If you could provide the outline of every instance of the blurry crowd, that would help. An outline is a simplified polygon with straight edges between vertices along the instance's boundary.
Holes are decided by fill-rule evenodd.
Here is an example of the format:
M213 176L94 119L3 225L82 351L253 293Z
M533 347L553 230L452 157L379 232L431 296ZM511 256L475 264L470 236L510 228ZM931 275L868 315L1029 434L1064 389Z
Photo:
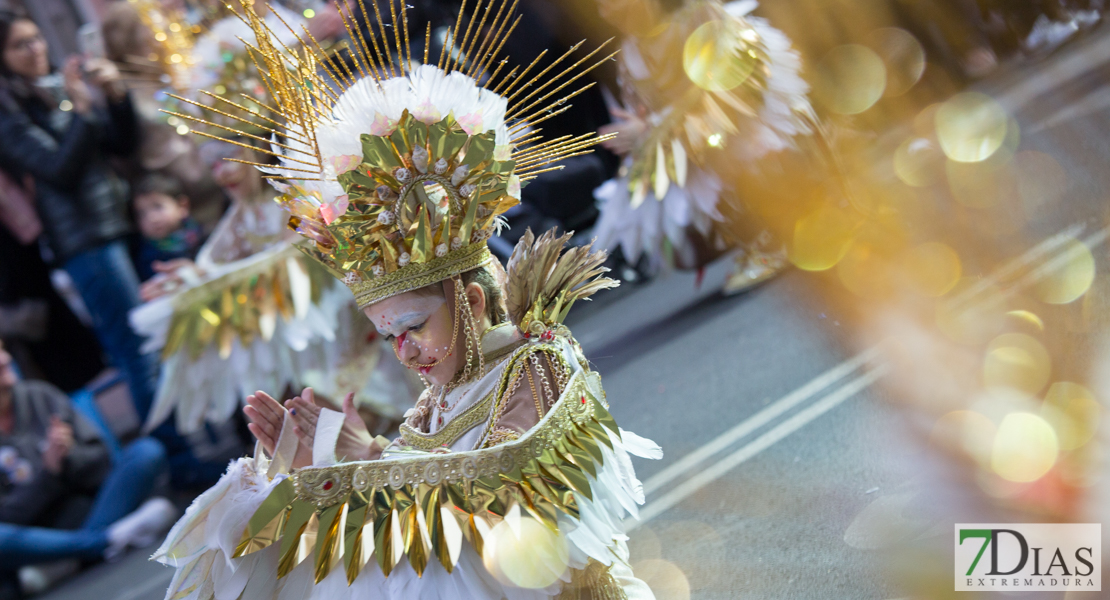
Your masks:
M52 576L43 563L67 572L86 562L117 557L128 548L149 545L179 511L166 497L181 499L215 481L229 457L249 444L241 426L181 436L170 422L144 429L158 382L159 356L145 351L128 318L131 311L171 283L183 261L193 260L235 194L265 192L246 188L245 166L222 159L254 157L250 141L188 135L193 124L159 111L180 110L172 96L177 61L162 55L166 33L151 27L143 2L114 0L96 5L94 27L80 29L79 53L53 65L48 39L18 4L0 14L0 446L0 600L44 588ZM802 74L830 49L881 27L901 27L919 39L931 64L957 86L986 75L1007 61L1047 52L1099 22L1103 0L791 0L766 3L755 10L792 38L802 57ZM561 228L588 240L600 214L595 190L620 173L621 155L634 149L613 142L595 152L567 159L563 170L543 174L523 190L523 203L506 215L511 227L489 245L503 260L526 229ZM595 0L522 0L521 35L512 36L503 52L515 66L540 56L537 70L578 40L602 41L622 33L601 15ZM612 60L591 75L599 82L541 125L547 138L615 129L610 124L624 119L612 101L621 88ZM290 0L285 8L304 16L307 28L323 45L348 43L353 32L325 4ZM422 33L430 23L433 43L444 43L440 33L456 21L457 1L413 0L409 28ZM224 16L218 2L164 0L164 7L187 16L181 24L199 31ZM657 266L616 254L611 261L626 281L650 277ZM871 22L859 23L833 16L847 11ZM665 0L664 9L676 10L683 0ZM356 17L355 29L378 27Z

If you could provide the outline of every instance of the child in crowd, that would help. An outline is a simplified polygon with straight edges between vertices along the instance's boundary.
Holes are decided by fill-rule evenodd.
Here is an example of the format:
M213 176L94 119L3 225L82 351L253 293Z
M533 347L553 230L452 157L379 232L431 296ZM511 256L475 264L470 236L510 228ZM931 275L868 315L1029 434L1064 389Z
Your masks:
M204 240L203 228L190 215L189 198L185 195L179 182L168 177L151 174L139 182L134 195L134 209L137 223L142 236L135 258L137 272L142 281L147 281L158 272L161 264L180 259L193 259Z
M179 513L166 498L151 497L157 479L166 471L166 457L162 444L152 438L141 438L127 445L114 459L93 425L76 412L67 396L45 381L20 380L13 367L11 358L0 343L0 600L19 597L17 569L25 586L36 577L24 567L67 559L85 560L116 557L128 547L140 547L155 543Z

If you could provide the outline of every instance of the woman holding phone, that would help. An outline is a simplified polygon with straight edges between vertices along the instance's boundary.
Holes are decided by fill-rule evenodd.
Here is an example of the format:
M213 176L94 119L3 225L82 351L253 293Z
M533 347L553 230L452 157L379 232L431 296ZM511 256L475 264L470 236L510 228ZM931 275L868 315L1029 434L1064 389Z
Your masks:
M34 184L36 208L44 227L45 241L55 264L69 274L89 310L98 339L114 365L125 375L139 419L144 421L150 409L157 372L156 358L139 352L143 340L129 326L128 312L140 304L139 281L130 259L124 237L132 230L128 212L128 184L111 169L108 157L132 155L139 143L137 120L126 88L120 80L118 69L108 59L71 57L58 73L49 64L47 44L35 23L21 14L0 12L0 163L9 173L29 175ZM203 470L183 439L169 425L153 434L167 446L175 485L189 486L204 482Z
M139 303L138 281L122 238L130 231L127 184L110 169L108 157L132 154L138 143L136 119L128 94L113 63L103 58L70 57L59 73L53 72L48 60L48 45L33 21L16 13L0 14L0 137L4 142L0 157L8 171L30 175L34 182L36 207L43 223L46 242L56 264L71 276L92 316L98 337L115 365L126 375L137 411L144 415L150 406L156 365L138 351L141 341L128 327L127 312ZM94 89L103 93L104 103L94 101Z

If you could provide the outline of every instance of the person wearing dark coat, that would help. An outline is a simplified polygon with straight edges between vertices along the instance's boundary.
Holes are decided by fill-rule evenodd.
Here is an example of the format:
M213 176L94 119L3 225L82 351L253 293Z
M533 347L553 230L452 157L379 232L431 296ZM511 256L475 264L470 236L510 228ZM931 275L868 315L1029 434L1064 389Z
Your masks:
M138 146L138 123L127 93L113 64L105 60L71 58L59 74L51 74L46 44L34 22L11 13L0 15L0 87L0 164L16 177L30 176L35 188L35 204L53 262L70 275L92 318L95 332L105 352L126 377L139 419L144 419L152 401L157 367L155 357L140 352L142 340L129 326L128 312L140 303L138 278L130 261L126 237L131 231L128 209L129 193L127 184L112 171L107 159L132 153ZM106 99L103 104L94 101L92 90L85 82L81 71Z

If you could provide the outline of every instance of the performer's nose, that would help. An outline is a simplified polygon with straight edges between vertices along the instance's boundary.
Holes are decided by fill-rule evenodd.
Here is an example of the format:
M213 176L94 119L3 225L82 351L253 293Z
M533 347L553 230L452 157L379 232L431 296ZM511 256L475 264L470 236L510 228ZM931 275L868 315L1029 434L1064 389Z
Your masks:
M407 332L397 337L395 341L397 345L397 354L404 363L410 363L419 358L419 349L415 343L408 339Z

